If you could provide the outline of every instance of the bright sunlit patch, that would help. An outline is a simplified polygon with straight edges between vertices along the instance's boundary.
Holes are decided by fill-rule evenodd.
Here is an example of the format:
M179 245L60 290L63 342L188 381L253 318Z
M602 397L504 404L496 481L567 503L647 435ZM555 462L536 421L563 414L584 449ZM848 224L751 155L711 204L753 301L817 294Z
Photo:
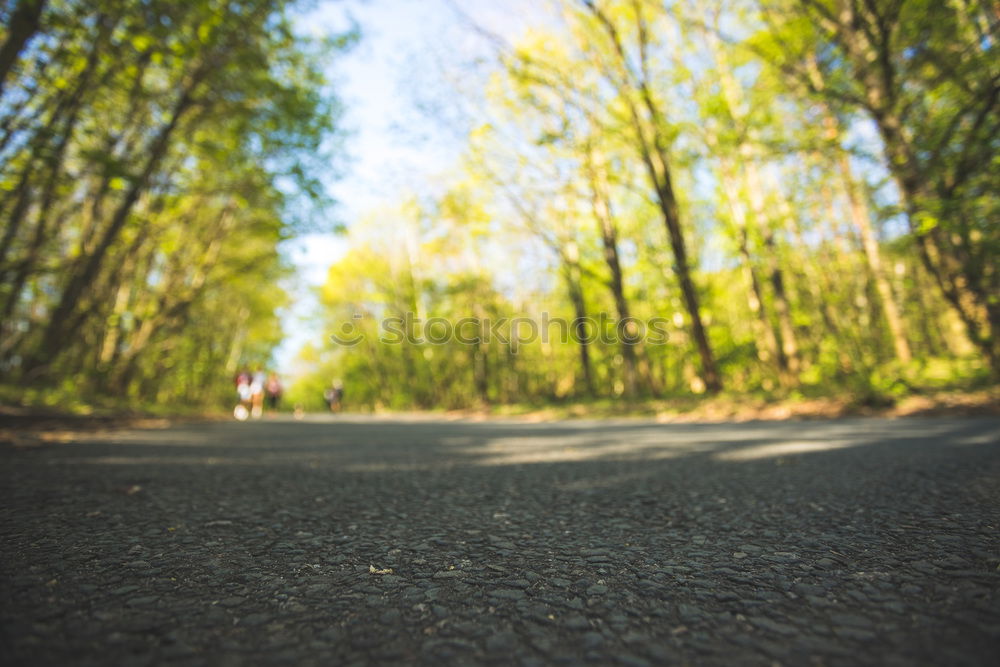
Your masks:
M738 449L714 454L713 458L720 461L745 461L779 457L788 455L814 453L840 449L856 445L858 441L848 440L840 440L838 441L797 441L767 444Z
M657 429L630 432L628 440L591 435L584 431L574 435L565 434L534 437L504 437L494 438L480 446L465 449L477 465L504 465L538 463L574 462L598 460L661 460L713 450L718 445L700 439L666 438L661 430Z
M994 429L994 430L979 434L963 437L956 440L951 444L962 445L977 445L1000 444L1000 429Z

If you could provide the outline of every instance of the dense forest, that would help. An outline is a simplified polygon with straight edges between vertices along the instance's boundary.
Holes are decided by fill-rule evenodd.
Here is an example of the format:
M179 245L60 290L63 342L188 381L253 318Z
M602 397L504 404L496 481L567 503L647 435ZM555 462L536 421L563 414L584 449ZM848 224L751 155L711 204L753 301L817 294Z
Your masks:
M3 3L0 56L0 362L5 386L15 399L37 387L57 401L85 401L105 396L128 403L209 404L231 400L231 376L240 365L265 364L282 335L277 311L289 299L280 282L292 267L278 252L278 242L314 223L325 202L317 174L329 169L339 109L323 73L330 59L354 40L352 33L311 41L293 31L293 3L280 0L20 0Z
M546 0L547 18L512 42L469 20L490 51L440 105L465 108L461 160L438 189L408 193L348 225L348 252L332 266L321 295L324 335L300 353L313 370L292 389L291 400L319 408L324 388L342 380L350 408L462 408L490 404L735 394L849 394L871 401L951 383L994 383L1000 370L1000 57L1000 3L989 0ZM280 314L291 298L282 283L293 269L278 244L307 230L333 229L324 180L340 154L339 103L328 79L331 63L358 38L354 31L314 40L296 32L292 0L6 0L0 7L0 367L4 399L22 400L28 393L168 406L230 404L237 369L267 365L282 336Z
M411 193L351 227L349 253L332 267L322 297L331 343L308 347L302 355L321 369L300 387L301 398L317 397L330 378L341 378L354 405L395 408L460 407L600 398L635 399L726 392L781 396L840 393L875 402L959 378L989 380L999 369L1000 294L996 259L1000 237L1000 59L996 54L1000 6L991 0L677 0L552 0L552 18L513 44L475 25L494 48L476 90L462 90L474 119L462 161L441 193Z

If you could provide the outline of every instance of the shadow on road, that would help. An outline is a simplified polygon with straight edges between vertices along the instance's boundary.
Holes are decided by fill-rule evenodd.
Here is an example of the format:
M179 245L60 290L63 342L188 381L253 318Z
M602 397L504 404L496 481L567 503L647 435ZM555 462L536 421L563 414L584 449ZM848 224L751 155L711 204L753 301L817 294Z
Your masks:
M309 421L278 419L249 423L214 422L189 424L163 429L112 431L77 435L73 441L51 445L46 457L52 464L133 465L141 464L303 466L312 469L331 466L343 471L401 470L472 465L502 465L594 461L655 461L695 456L719 462L789 459L860 448L888 450L901 461L908 457L907 450L919 446L921 452L1000 443L1000 418L982 418L885 420L862 418L816 422L754 422L734 424L664 424L630 421L580 421L534 424L500 421L482 422L332 418Z
M108 431L27 448L0 446L0 608L0 658L53 664L87 655L91 665L108 661L105 651L161 663L186 646L183 663L256 662L262 656L327 664L484 664L515 652L528 664L572 663L619 664L991 664L1000 651L1000 551L1000 418L867 419L727 424L661 424L636 420L556 422L394 420L340 417L325 420L192 423L164 429Z

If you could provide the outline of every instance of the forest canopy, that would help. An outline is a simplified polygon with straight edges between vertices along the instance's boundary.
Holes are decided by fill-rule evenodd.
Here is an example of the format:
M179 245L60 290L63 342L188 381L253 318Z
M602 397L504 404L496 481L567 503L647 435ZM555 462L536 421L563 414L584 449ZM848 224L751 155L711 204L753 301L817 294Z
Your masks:
M40 386L77 401L108 395L119 402L204 405L231 400L231 377L238 367L266 364L282 336L279 310L289 299L281 283L292 269L277 245L314 221L308 212L322 211L325 195L319 175L332 162L340 107L325 76L330 59L353 42L353 33L312 40L294 31L294 2L279 0L19 0L3 3L0 42L0 320L0 364L5 380L21 391Z
M488 47L467 70L447 74L463 84L434 97L436 109L465 108L460 129L461 156L446 179L425 190L401 192L346 226L346 254L332 265L320 295L323 333L300 353L309 371L292 390L289 400L317 409L331 383L343 383L351 408L451 408L607 399L616 402L725 393L774 397L844 394L877 401L938 386L994 384L1000 370L999 224L1000 204L1000 7L988 0L544 0L545 18L510 40L466 13L467 29ZM335 229L329 185L343 159L340 104L329 79L339 56L359 38L356 29L320 38L307 36L295 19L317 3L286 0L9 0L0 6L0 400L28 395L168 406L231 405L234 372L273 366L294 267L279 244L300 234Z
M678 396L722 391L774 395L845 393L877 401L959 377L986 382L997 374L1000 313L997 266L1000 177L1000 59L995 55L1000 15L994 2L854 0L551 0L551 19L513 42L475 25L494 47L479 86L465 92L474 111L462 161L442 193L412 192L352 226L348 254L331 268L322 296L330 341L309 346L303 356L321 369L303 384L302 397L316 401L330 378L342 378L355 405L396 408L465 407L491 404Z

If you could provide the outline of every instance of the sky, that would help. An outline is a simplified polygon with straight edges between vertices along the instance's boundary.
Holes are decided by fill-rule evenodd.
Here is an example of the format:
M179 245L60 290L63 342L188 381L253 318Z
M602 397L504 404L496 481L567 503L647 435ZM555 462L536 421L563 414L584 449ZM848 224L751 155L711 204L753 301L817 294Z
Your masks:
M455 96L449 92L449 85L461 85L462 66L486 47L483 36L470 26L469 19L513 41L524 28L533 12L525 0L322 0L315 9L299 19L299 29L306 34L337 34L350 26L352 20L360 26L362 38L352 51L330 63L328 70L345 110L341 125L347 132L345 147L348 155L342 166L343 178L327 185L339 203L332 215L347 227L370 212L399 199L407 193L425 191L440 183L461 154L460 132L441 120L454 112ZM286 338L276 353L277 371L291 376L307 371L294 363L303 344L323 345L326 337L309 315L318 308L314 290L325 282L329 266L343 256L347 248L347 238L329 233L306 235L285 243L283 250L296 267L296 277L291 286L295 306L283 316ZM429 117L426 107L437 107L439 115Z

